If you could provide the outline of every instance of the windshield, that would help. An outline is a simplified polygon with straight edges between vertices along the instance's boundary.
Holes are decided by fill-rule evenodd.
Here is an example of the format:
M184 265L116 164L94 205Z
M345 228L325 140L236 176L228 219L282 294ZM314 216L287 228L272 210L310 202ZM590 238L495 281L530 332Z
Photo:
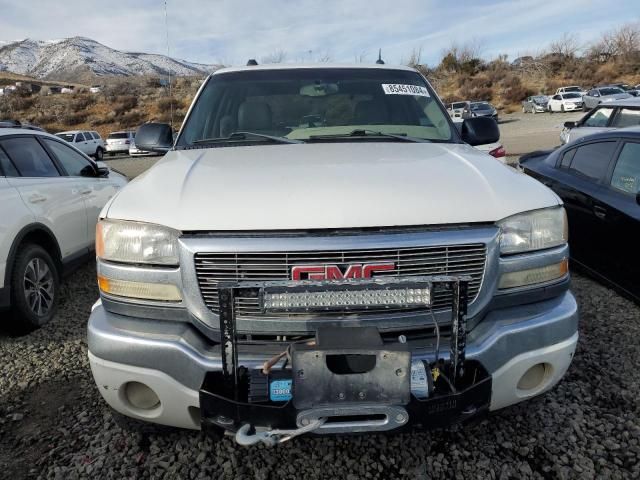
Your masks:
M547 97L545 96L536 96L532 97L532 100L537 103L546 103L547 101Z
M128 133L126 132L115 132L117 133L112 133L108 135L107 139L124 139L128 138Z
M564 94L563 97L565 99L572 99L581 98L581 95L576 93L567 93L569 94Z
M486 110L491 109L490 105L486 103L472 103L471 106L471 110Z
M56 134L57 137L62 139L68 142L73 142L74 136L74 134L70 133L59 133L61 134Z
M565 87L564 90L566 92L579 92L581 91L581 87L576 86L573 86L569 87Z
M245 135L242 141L259 142L270 141L264 136L283 137L294 140L313 141L319 137L349 136L356 129L437 141L451 141L455 138L446 113L435 99L435 94L418 73L404 70L361 68L320 68L292 69L260 70L259 69L225 73L212 76L197 99L178 140L177 148L226 139L239 132L263 135ZM364 136L353 136L353 141L360 141ZM387 140L392 137L378 136Z
M466 104L465 102L456 102L458 103L453 103L452 106L453 109L461 109L465 108Z
M625 92L620 88L616 87L611 87L609 88L603 88L599 90L600 95L602 96L620 94Z

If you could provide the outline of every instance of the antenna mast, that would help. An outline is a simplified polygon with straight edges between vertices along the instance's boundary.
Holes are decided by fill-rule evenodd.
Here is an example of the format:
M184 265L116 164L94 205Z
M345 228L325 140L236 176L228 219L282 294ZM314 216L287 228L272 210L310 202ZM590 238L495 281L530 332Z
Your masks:
M166 37L166 44L167 56L169 61L168 74L168 80L169 84L168 87L170 102L170 125L173 130L173 99L172 95L171 74L171 67L169 41L168 17L167 10L167 0L165 0L164 3L165 23Z

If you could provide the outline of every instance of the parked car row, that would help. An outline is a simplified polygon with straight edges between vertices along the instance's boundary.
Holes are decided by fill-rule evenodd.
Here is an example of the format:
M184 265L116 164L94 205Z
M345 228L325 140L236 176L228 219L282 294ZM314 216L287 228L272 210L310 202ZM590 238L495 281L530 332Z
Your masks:
M487 101L462 101L460 102L454 102L447 105L447 110L450 116L454 121L458 120L459 121L469 118L476 117L490 117L499 122L499 117L496 108Z
M123 131L113 132L109 134L105 142L96 131L67 131L58 133L57 132L56 136L72 144L84 153L98 160L102 160L106 152L110 157L118 154L131 155L129 156L148 155L151 153L137 148L135 144L135 131Z
M614 84L595 87L587 91L578 86L570 86L558 88L553 96L537 95L527 97L522 103L522 109L523 113L562 112L567 112L581 110L586 111L604 103L636 97L640 94L640 84L633 87L626 84Z

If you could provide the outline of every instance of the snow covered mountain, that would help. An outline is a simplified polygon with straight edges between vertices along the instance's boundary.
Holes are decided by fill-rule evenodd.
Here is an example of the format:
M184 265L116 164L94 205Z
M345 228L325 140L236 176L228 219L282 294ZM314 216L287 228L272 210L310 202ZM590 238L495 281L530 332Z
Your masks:
M170 73L177 76L200 75L211 72L220 66L194 63L171 58L163 55L117 51L91 39L82 37L73 37L65 39L50 41L40 41L29 39L12 42L0 42L0 71L7 71L43 79L77 81L94 76L166 75Z

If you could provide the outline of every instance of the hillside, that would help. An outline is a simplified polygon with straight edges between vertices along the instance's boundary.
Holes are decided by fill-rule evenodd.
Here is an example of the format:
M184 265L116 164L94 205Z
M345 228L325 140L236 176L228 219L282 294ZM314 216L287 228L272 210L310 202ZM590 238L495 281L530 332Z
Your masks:
M41 41L29 39L4 44L0 44L0 71L4 71L31 76L36 78L79 83L93 83L96 77L118 76L123 77L151 75L164 76L170 74L178 76L190 76L207 74L220 67L216 65L205 65L171 58L164 55L118 51L89 38L74 37L55 41Z

